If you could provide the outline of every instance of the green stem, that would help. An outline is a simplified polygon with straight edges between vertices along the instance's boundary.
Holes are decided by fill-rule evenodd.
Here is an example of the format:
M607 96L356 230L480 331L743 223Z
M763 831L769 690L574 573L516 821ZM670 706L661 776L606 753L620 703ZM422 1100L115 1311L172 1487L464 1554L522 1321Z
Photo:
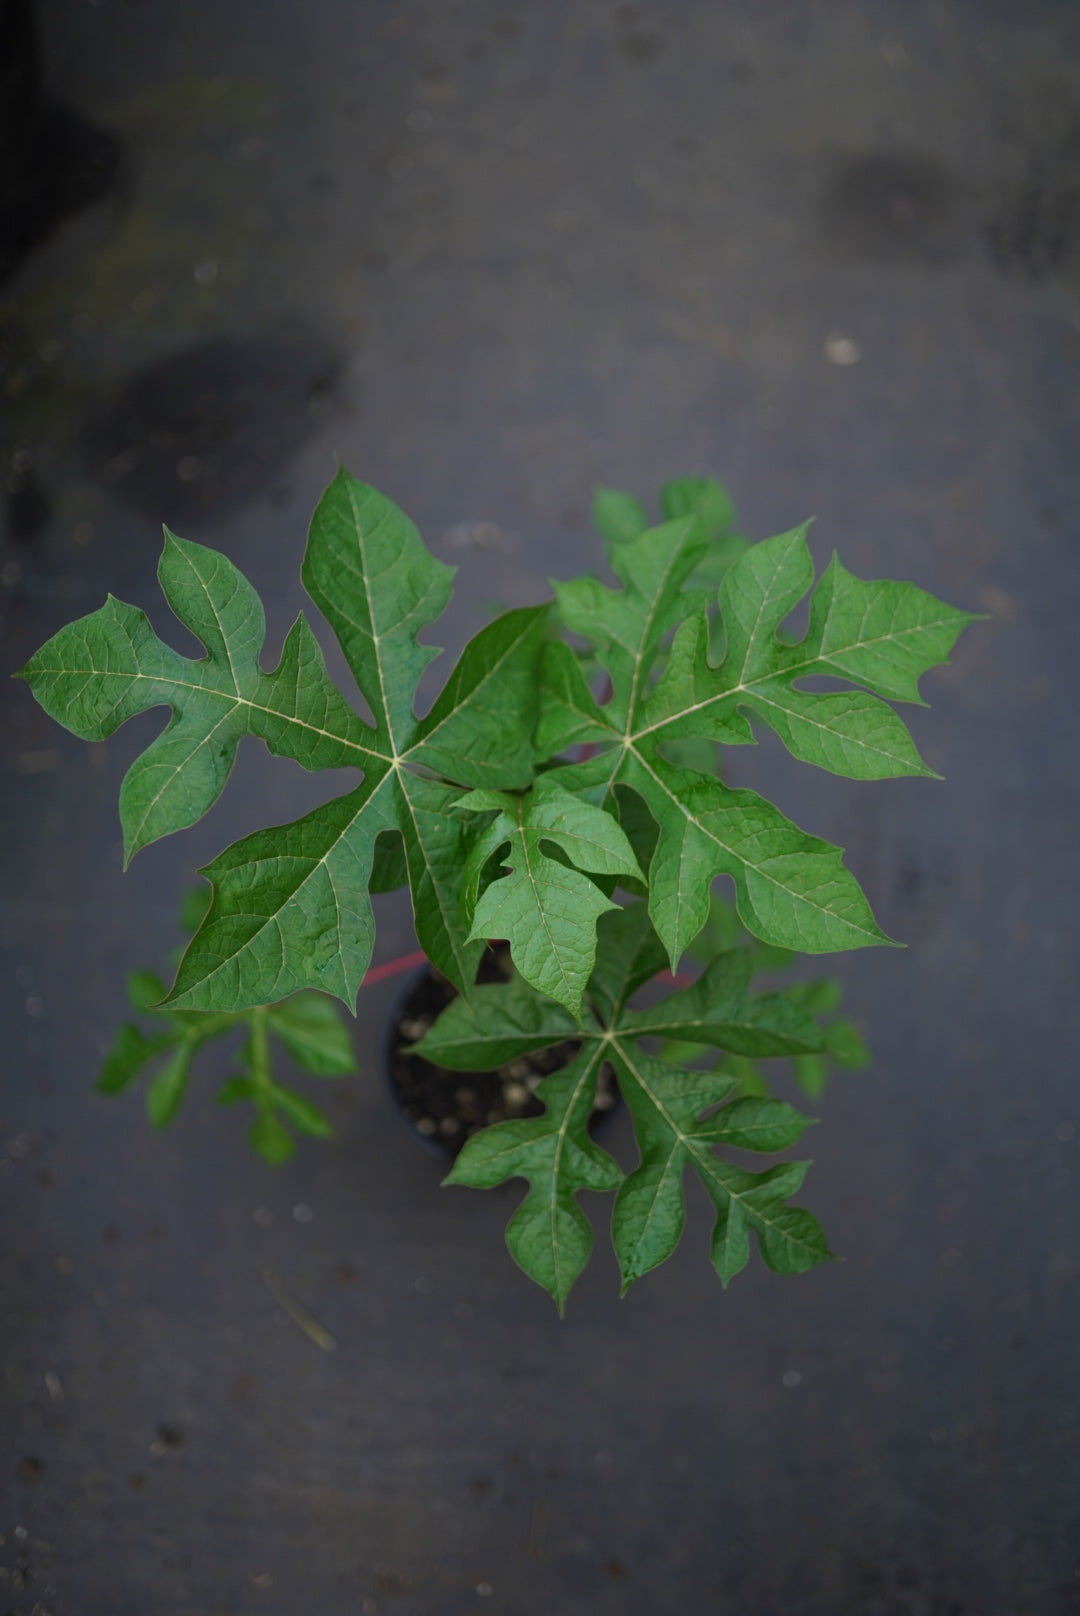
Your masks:
M257 1103L263 1109L272 1110L272 1084L269 1035L267 1021L267 1007L255 1007L251 1014L251 1074L258 1090Z

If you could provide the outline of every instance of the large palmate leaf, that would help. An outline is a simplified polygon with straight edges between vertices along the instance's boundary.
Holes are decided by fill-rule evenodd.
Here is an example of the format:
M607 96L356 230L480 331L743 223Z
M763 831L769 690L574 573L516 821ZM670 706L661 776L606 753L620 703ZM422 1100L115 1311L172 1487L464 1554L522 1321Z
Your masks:
M765 1263L780 1273L798 1273L830 1255L821 1229L810 1214L786 1203L802 1181L806 1163L784 1163L760 1173L718 1158L716 1146L774 1153L797 1141L808 1121L788 1105L770 1098L739 1098L736 1079L719 1070L682 1070L649 1054L640 1041L673 1036L758 1058L814 1055L825 1047L822 1029L791 993L751 996L748 950L720 953L699 980L650 1006L632 1009L628 1001L656 972L666 957L642 902L600 917L598 954L581 1027L575 1028L566 1011L521 980L477 990L471 1003L454 1000L415 1049L426 1058L455 1070L489 1070L537 1049L562 1043L570 1033L581 1039L580 1052L568 1067L544 1080L536 1092L547 1108L543 1117L493 1125L468 1141L446 1182L487 1188L512 1177L525 1177L531 1188L507 1230L510 1251L523 1269L552 1294L560 1310L591 1249L590 1229L574 1198L579 1190L617 1190L613 1234L625 1287L671 1255L685 1219L682 1180L686 1166L698 1173L716 1207L713 1261L724 1284L748 1259L750 1230L755 1231ZM588 1124L602 1062L611 1061L631 1112L641 1160L628 1177L589 1137Z
M470 937L458 899L472 821L454 810L468 789L519 790L531 780L537 658L545 608L507 611L470 641L432 709L421 719L412 711L416 681L437 650L416 640L448 602L453 570L429 555L413 525L389 500L341 471L323 496L312 521L303 568L305 587L332 625L375 722L371 725L352 710L330 681L319 647L303 615L295 622L272 674L259 667L265 618L254 590L225 556L168 534L158 574L170 607L206 648L202 660L186 659L159 639L143 612L110 598L101 610L62 630L21 670L42 706L81 737L102 739L133 713L164 705L172 709L170 724L133 765L122 786L121 814L128 857L156 838L193 823L212 806L226 783L241 736L252 735L309 769L358 767L361 785L289 825L257 831L231 846L205 870L215 889L208 915L183 958L169 1003L176 1008L231 1011L274 1002L304 987L321 988L352 1004L371 957L374 925L368 891L408 874L420 943L433 961L463 991L470 991L482 943Z
M577 656L562 641L546 645L543 660L544 693L536 746L543 759L585 742L593 756L556 770L548 778L626 818L617 788L628 788L646 805L650 819L649 909L673 967L707 918L710 884L721 873L732 877L740 919L753 934L775 946L813 953L887 942L839 849L801 831L754 791L735 790L674 760L672 750L688 738L728 744L751 743L753 716L772 727L797 758L855 779L929 773L903 723L883 698L917 701L919 675L944 659L970 617L909 584L859 581L834 559L812 592L807 633L797 645L781 636L783 621L813 585L813 567L803 529L751 546L724 573L719 592L719 622L725 653L716 666L709 658L710 619L704 598L685 587L710 548L704 518L687 491L678 497L692 513L630 537L632 511L611 502L605 507L611 563L623 586L613 591L591 577L555 586L559 612L566 628L592 642L611 683L610 700L597 704ZM807 690L805 680L825 676L864 686L862 690Z

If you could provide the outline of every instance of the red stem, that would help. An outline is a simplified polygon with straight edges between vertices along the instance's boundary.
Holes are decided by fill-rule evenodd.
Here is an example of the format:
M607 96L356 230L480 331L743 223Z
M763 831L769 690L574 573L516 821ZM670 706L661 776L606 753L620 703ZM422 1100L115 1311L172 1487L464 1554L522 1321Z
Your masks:
M370 968L362 979L361 988L398 975L428 962L428 958L423 951L416 951ZM695 979L680 971L671 978L678 987L689 985ZM671 976L670 972L662 971L657 973L655 980Z
M362 979L361 987L367 986L399 974L428 962L426 954L419 950L370 968Z

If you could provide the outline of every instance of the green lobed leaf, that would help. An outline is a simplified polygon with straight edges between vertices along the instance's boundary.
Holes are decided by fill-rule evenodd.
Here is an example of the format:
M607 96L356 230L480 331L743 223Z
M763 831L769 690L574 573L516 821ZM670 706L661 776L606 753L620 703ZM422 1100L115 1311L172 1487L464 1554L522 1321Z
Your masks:
M742 1138L723 1138L724 1111L700 1123L698 1113L727 1091L732 1080L720 1074L679 1071L645 1055L632 1053L620 1040L611 1049L621 1089L631 1111L642 1161L620 1186L613 1221L613 1237L622 1270L624 1289L671 1254L681 1232L684 1217L681 1178L686 1165L695 1169L718 1211L713 1244L714 1263L724 1285L748 1260L748 1230L755 1230L766 1265L781 1273L798 1273L831 1256L818 1222L808 1212L786 1206L787 1198L800 1187L807 1163L785 1163L761 1173L750 1173L716 1157L710 1147L716 1140L745 1145L754 1135L748 1121ZM776 1101L735 1101L736 1107L770 1107L773 1136L789 1143L797 1134L792 1119L781 1115ZM739 1134L740 1112L736 1112L730 1130ZM763 1138L759 1148L779 1148Z
M217 1007L232 1011L274 1001L311 985L334 994L351 1006L370 961L375 926L367 888L375 837L387 824L393 785L385 773L371 786L370 777L352 793L315 810L291 825L253 833L237 842L201 871L214 885L214 900L208 915L182 959L168 1005L206 1011Z
M194 823L214 804L228 780L239 740L248 733L260 736L272 750L313 768L337 767L364 759L371 730L351 712L330 683L320 651L302 616L289 633L277 670L266 676L257 665L265 630L262 606L250 585L226 557L167 532L158 580L177 617L201 639L208 653L200 662L181 656L158 639L144 613L109 597L105 607L60 631L21 671L43 707L82 739L104 739L132 714L165 704L173 709L170 724L130 768L121 787L120 805L126 861L152 840Z
M760 1174L748 1173L715 1157L699 1158L700 1175L718 1212L712 1240L712 1260L724 1287L749 1259L749 1230L756 1232L763 1260L776 1272L790 1275L803 1272L832 1256L818 1221L807 1210L786 1205L788 1197L800 1188L808 1163L782 1163Z
M779 639L780 624L813 585L813 565L803 527L753 546L726 575L720 589L720 612L726 636L726 654L718 669L708 663L708 624L699 612L644 712L644 730L670 738L681 733L723 737L738 707L746 707L772 727L796 757L854 779L875 779L906 774L928 774L902 721L877 695L918 702L918 677L946 657L971 615L946 606L909 584L863 583L845 571L835 557L814 592L806 638L796 646ZM823 674L863 684L872 692L808 693L795 682Z
M618 546L611 558L613 569L625 587L615 591L588 577L553 585L561 621L569 630L601 645L603 662L612 680L613 694L600 719L609 736L625 724L645 694L647 674L663 640L682 614L681 587L709 548L701 519L693 515L648 531Z
M647 1009L624 1012L619 1025L636 1036L688 1039L721 1047L729 1052L754 1057L771 1057L819 1051L824 1047L824 1035L812 1018L783 992L752 998L748 992L751 974L750 951L742 949L716 956L697 981Z
M454 569L432 557L411 521L386 497L340 470L320 501L312 522L301 573L305 588L333 628L358 685L373 711L382 754L404 753L416 732L413 696L422 671L439 652L437 647L418 644L416 635L440 615L450 599Z
M748 930L767 943L806 953L830 952L891 941L878 926L857 881L843 865L841 849L801 831L755 791L730 789L717 780L673 767L648 748L625 756L619 776L642 796L659 827L659 837L649 872L650 914L669 950L673 969L708 916L711 883L721 873L733 878L738 916Z
M453 571L427 553L411 523L391 502L341 471L325 492L313 519L303 566L304 582L334 628L374 720L374 727L352 710L330 681L319 645L302 615L289 633L273 674L259 668L265 621L258 596L226 557L167 533L158 578L175 615L204 643L203 659L184 658L159 639L143 612L110 598L100 611L60 631L21 671L48 712L86 739L101 739L134 713L167 705L172 720L129 770L120 797L127 858L151 840L193 823L213 805L227 780L240 738L249 733L309 769L354 766L363 772L363 784L291 825L272 827L242 839L206 868L214 890L208 913L182 962L168 1006L189 1011L240 1011L310 987L336 994L351 1005L370 959L374 931L368 892L410 881L420 945L462 991L470 990L481 948L468 939L458 896L469 828L452 810L467 788L518 789L531 777L537 657L545 633L546 607L508 611L471 640L432 709L421 719L412 712L416 681L437 650L416 640L447 602Z
M513 1216L507 1230L507 1248L522 1270L549 1292L562 1314L569 1291L586 1263L592 1247L592 1229L574 1198L581 1189L613 1190L623 1176L616 1162L591 1141L587 1131L603 1050L600 1046L584 1051L572 1064L542 1082L536 1092L546 1107L544 1116L494 1125L470 1138L444 1182L488 1189L514 1176L528 1179L529 1192Z
M694 507L692 483L681 483L665 510L693 509L693 517L653 529L618 547L612 561L625 587L612 591L590 579L555 587L564 626L592 642L614 688L610 702L598 705L572 652L560 643L547 645L542 658L543 693L536 748L546 758L582 742L598 752L589 762L557 768L547 776L625 819L620 787L635 791L655 823L655 847L649 867L650 910L673 967L708 917L710 883L722 872L734 879L739 920L771 947L814 953L887 942L838 849L805 834L754 792L729 790L714 777L680 766L669 753L673 742L691 739L742 745L754 740L748 715L767 721L798 758L857 779L927 773L901 720L880 698L918 699L918 677L946 655L970 617L907 584L859 582L834 560L813 591L806 637L795 646L779 634L785 618L813 585L813 568L803 528L750 547L724 574L718 598L725 653L719 666L711 664L707 611L682 590L707 548L701 503ZM863 683L862 691L807 691L803 681L824 675ZM676 630L657 680L661 641Z
M685 1219L682 1179L686 1166L698 1173L718 1210L714 1258L724 1283L749 1256L748 1231L755 1230L766 1263L781 1272L798 1272L829 1254L813 1217L785 1204L802 1179L806 1164L786 1164L759 1174L735 1167L714 1155L717 1146L761 1152L784 1150L799 1138L808 1121L790 1106L766 1097L744 1097L740 1072L722 1069L688 1070L672 1067L640 1048L639 1042L677 1030L704 1051L722 1042L776 1056L823 1046L822 1032L795 1002L775 993L758 999L749 994L749 951L722 955L700 980L643 1009L631 1009L629 999L655 977L666 956L642 902L600 917L597 957L581 1026L573 1030L583 1043L578 1057L536 1089L546 1108L544 1117L491 1126L469 1140L447 1182L488 1188L514 1175L527 1178L531 1190L509 1226L508 1242L519 1265L554 1296L561 1307L591 1248L591 1233L573 1198L579 1189L618 1189L612 1231L626 1286L671 1255ZM478 989L472 1006L449 1005L417 1047L421 1054L457 1069L487 1069L564 1039L571 1028L564 1011L519 977L506 984ZM587 1126L599 1065L610 1059L631 1112L642 1161L627 1178L589 1140ZM726 1054L723 1062L754 1069L743 1056Z

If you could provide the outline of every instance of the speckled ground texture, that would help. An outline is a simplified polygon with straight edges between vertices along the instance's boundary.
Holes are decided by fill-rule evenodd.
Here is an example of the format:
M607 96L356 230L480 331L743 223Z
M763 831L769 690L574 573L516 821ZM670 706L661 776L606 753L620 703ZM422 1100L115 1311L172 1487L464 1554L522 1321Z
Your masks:
M249 827L290 818L341 788L250 747L209 820L120 868L116 796L125 767L161 724L150 714L94 748L53 727L20 684L3 692L2 931L0 1610L61 1616L285 1616L325 1613L814 1616L1039 1616L1080 1610L1076 921L1080 264L1080 16L1075 5L958 0L380 3L42 0L49 93L118 139L123 156L110 197L72 216L2 287L3 668L111 591L169 621L154 580L161 522L229 553L265 595L274 653L301 599L297 572L307 517L337 458L397 499L461 574L439 641L455 651L495 600L525 604L591 556L586 510L597 482L651 494L663 476L712 470L729 481L747 533L762 538L814 513L813 550L867 576L903 576L993 619L970 630L911 722L944 781L846 784L791 763L772 741L738 754L736 775L845 848L886 929L909 947L840 958L850 1007L876 1048L874 1070L837 1079L819 1105L806 1194L845 1260L787 1281L754 1264L723 1294L707 1261L708 1218L696 1195L678 1255L621 1301L605 1233L564 1320L504 1255L501 1229L520 1192L448 1191L391 1112L377 1065L392 981L363 993L354 1032L364 1075L332 1101L337 1134L274 1174L248 1154L206 1071L175 1128L153 1136L135 1096L109 1103L91 1091L96 1062L124 1010L123 970L165 959L189 872ZM377 960L414 949L408 905L381 899ZM336 1337L322 1352L274 1299L266 1269ZM621 1117L612 1148L633 1152Z

